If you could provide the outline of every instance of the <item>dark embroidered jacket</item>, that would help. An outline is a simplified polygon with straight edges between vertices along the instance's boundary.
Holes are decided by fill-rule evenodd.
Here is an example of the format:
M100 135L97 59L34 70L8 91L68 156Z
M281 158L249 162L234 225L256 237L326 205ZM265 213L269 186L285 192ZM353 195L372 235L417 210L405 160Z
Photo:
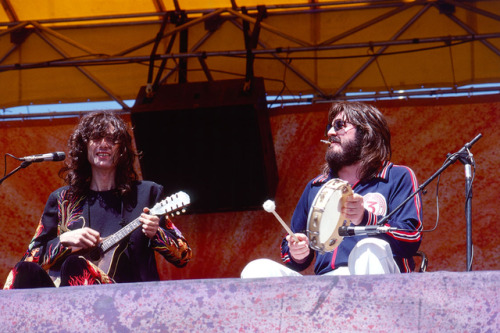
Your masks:
M90 192L88 196L75 199L68 195L68 187L63 187L53 192L49 198L35 234L22 260L38 263L43 268L47 270L58 267L72 251L61 244L59 236L66 231L86 227L92 228L100 232L102 237L108 236L136 218L140 216L144 207L152 207L163 198L163 187L155 183L147 181L135 183L133 189L129 195L122 200L110 191L104 192ZM124 252L120 254L114 280L118 282L134 282L159 280L154 251L158 252L168 261L178 267L184 267L192 256L192 251L181 233L168 218L162 217L158 231L154 238L150 240L141 231L140 227L133 232L125 241L127 246Z

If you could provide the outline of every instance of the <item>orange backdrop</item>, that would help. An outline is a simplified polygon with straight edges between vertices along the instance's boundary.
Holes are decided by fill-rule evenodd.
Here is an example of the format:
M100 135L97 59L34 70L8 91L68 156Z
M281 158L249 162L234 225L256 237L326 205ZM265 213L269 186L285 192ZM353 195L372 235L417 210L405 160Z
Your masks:
M496 191L499 187L499 159L497 146L500 141L499 120L500 103L495 97L456 100L444 99L409 103L405 101L376 103L387 117L393 138L393 162L410 166L422 184L444 164L447 153L455 152L480 133L484 136L471 148L476 164L472 209L472 225L474 249L473 270L499 270L500 264L498 260L500 232L496 218L498 208ZM159 263L162 279L189 279L238 277L245 264L251 260L264 257L279 261L279 246L285 231L271 213L261 210L251 211L177 216L174 222L184 234L194 251L194 258L184 269L178 269L162 261ZM312 106L297 106L272 109L270 115L279 175L279 183L275 200L276 210L285 221L289 221L306 182L319 173L324 160L325 145L318 142L324 133L328 104L319 104ZM34 232L49 193L63 184L57 175L61 163L45 162L34 164L20 171L0 184L0 279L6 276L9 270L21 257ZM466 257L465 181L463 165L459 161L443 172L439 188L439 224L436 231L425 233L421 248L430 257L429 270L466 271ZM9 122L0 122L0 152L20 156L66 150L66 140L78 119L67 119ZM436 221L436 180L426 187L427 193L424 197L424 225L427 230L433 228ZM7 158L7 173L20 164ZM310 268L305 274L312 273Z

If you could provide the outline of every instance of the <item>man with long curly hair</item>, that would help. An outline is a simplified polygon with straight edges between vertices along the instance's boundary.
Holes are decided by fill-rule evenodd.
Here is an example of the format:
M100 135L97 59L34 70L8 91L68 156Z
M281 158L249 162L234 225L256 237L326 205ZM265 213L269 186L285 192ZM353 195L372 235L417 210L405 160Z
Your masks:
M177 267L185 267L192 255L191 249L180 232L167 217L149 214L149 208L163 198L163 186L150 181L139 181L133 164L138 154L133 148L131 135L126 124L115 112L94 112L83 116L68 140L68 158L60 172L67 185L54 191L49 197L37 230L23 258L10 273L4 289L130 282L152 281L159 280L155 256L155 251ZM137 217L140 223L131 233L126 235L101 258L102 254L97 251L105 238L121 230Z
M368 104L357 102L335 102L329 110L327 128L328 146L325 157L326 163L322 173L307 184L292 216L291 227L296 239L289 235L281 242L281 257L284 265L265 259L258 259L249 263L240 274L244 278L275 276L297 276L298 272L308 268L315 259L314 272L319 275L347 275L378 274L408 272L414 270L415 264L413 258L421 243L422 211L420 194L416 195L392 215L385 226L392 228L388 233L372 234L328 238L328 234L317 238L311 237L314 233L336 228L326 228L312 229L310 212L319 194L328 198L328 192L321 190L328 184L345 184L352 190L352 195L346 195L343 201L339 200L340 216L344 216L348 227L361 226L376 226L381 219L402 204L418 187L417 180L412 170L407 167L391 163L391 135L385 118L378 109ZM316 241L324 239L337 241L336 246L331 246L331 251L326 250L330 244L311 244L311 239ZM324 211L324 216L318 213L323 219L316 222L336 225L337 221L328 219Z

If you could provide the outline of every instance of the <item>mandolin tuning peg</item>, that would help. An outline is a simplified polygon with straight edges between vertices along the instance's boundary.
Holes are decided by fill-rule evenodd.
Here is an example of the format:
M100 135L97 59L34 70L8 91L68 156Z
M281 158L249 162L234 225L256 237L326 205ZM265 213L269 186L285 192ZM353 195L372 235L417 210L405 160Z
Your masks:
M182 210L182 213L185 213L186 211L186 209L184 207Z
M178 211L177 210L176 215L180 215L180 212Z

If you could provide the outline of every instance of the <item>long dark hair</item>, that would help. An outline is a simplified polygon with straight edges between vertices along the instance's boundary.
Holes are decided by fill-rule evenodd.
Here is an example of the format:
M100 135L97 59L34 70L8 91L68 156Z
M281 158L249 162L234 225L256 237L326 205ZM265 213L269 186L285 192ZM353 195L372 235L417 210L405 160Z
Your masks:
M137 181L137 174L134 168L134 163L137 153L133 148L131 136L127 125L120 116L113 112L107 111L91 112L83 116L71 135L68 141L68 159L66 159L65 165L58 173L65 181L70 188L70 193L76 196L84 195L89 190L92 177L91 166L87 156L87 145L90 140L107 136L110 134L119 145L118 152L118 159L116 165L115 184L117 189L122 195L126 195L130 191L132 182ZM113 133L109 133L110 125L113 129Z
M389 161L392 155L391 144L391 137L389 128L385 118L381 112L376 107L360 102L353 102L344 101L334 103L329 110L328 119L329 125L338 114L343 113L346 121L356 126L358 132L361 132L361 164L358 177L362 180L370 179L376 175L385 161ZM325 174L330 172L330 171L327 163L324 169Z

